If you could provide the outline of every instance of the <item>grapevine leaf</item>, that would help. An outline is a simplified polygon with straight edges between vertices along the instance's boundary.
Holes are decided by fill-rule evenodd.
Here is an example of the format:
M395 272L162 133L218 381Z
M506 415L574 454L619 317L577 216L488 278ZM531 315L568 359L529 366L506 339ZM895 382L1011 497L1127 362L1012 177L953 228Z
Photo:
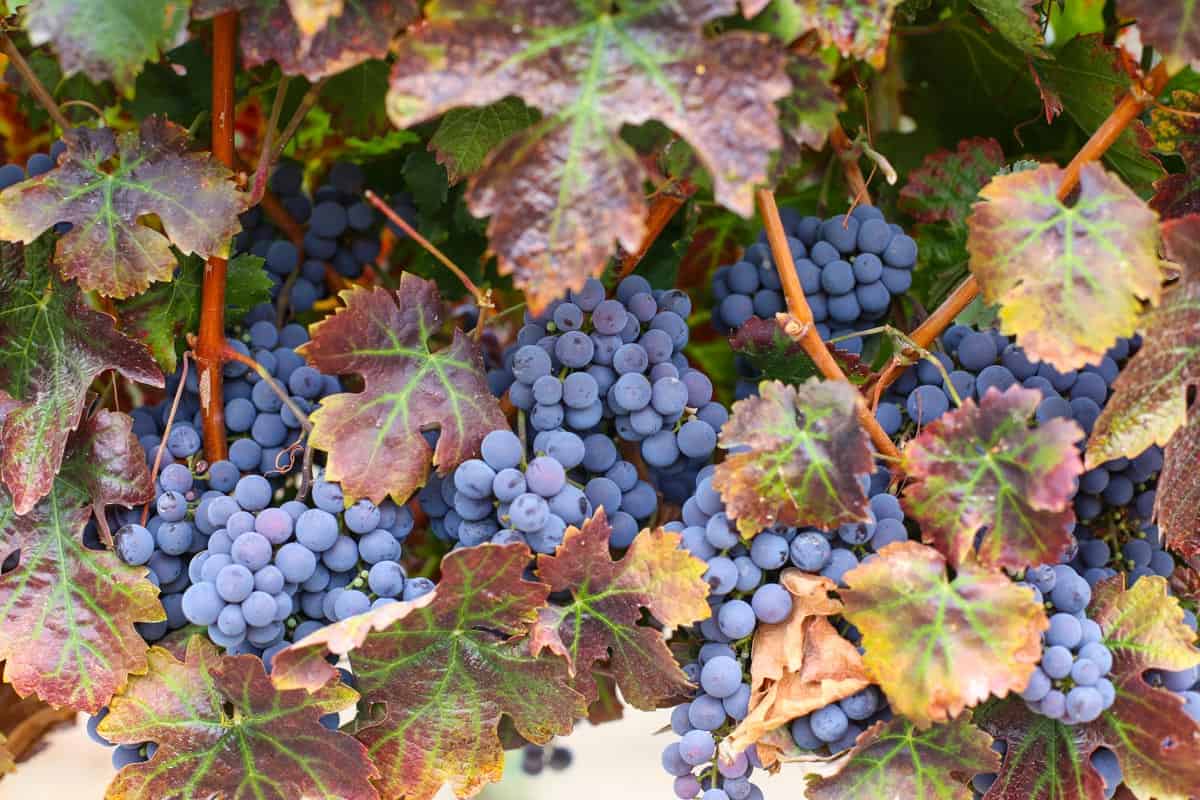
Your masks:
M527 741L541 743L570 731L574 720L586 714L585 699L570 687L566 662L554 655L531 656L527 636L548 596L549 586L521 578L531 554L525 545L485 545L453 551L442 560L441 578L433 603L408 615L384 630L368 634L363 644L349 655L364 702L385 704L383 719L357 732L383 774L377 785L384 797L430 800L447 780L459 796L465 796L500 778L503 770L503 753L497 730L503 715Z
M352 288L341 293L345 306L311 328L312 338L301 350L314 367L328 374L359 374L364 380L364 392L326 396L312 416L312 445L328 452L327 469L330 480L340 482L348 497L367 497L378 503L389 494L401 504L426 481L431 459L443 475L477 453L484 435L507 424L499 405L488 389L479 346L456 328L450 347L434 352L428 342L443 321L441 301L435 283L404 273L398 290ZM426 442L420 431L433 427L441 429L435 452Z
M1200 519L1195 512L1200 506L1200 472L1195 468L1200 461L1200 407L1193 406L1190 421L1176 432L1165 449L1163 466L1158 479L1154 513L1163 538L1164 546L1180 554L1195 568L1200 568ZM1196 587L1200 591L1200 580Z
M176 45L188 22L187 3L173 0L30 0L23 13L24 25L32 45L39 46L49 42L56 52L65 77L81 72L94 82L112 80L125 94L132 94L135 79L147 61L156 61L160 55Z
M1041 655L1040 633L1048 627L1046 616L1029 591L1017 585L1001 572L986 571L969 562L958 567L954 580L947 580L945 559L936 550L912 541L889 544L873 559L848 572L843 579L850 589L840 592L845 606L844 616L862 633L866 667L884 690L895 711L925 729L931 722L944 722L990 696L1023 690Z
M1036 58L1045 56L1044 46L1045 40L1042 31L1042 23L1039 11L1042 0L972 0L971 3L994 28L1007 40L1028 55Z
M409 143L418 141L419 137L392 128L383 105L383 98L386 94L389 76L388 64L380 60L370 60L328 78L319 100L319 106L330 112L337 129L334 133L345 137L345 146L350 154L361 153L367 158L373 154L386 155Z
M878 69L884 65L894 10L901 0L794 0L800 15L801 29L816 29L824 45L835 45L843 56L863 59Z
M870 684L861 656L853 644L840 635L827 618L842 612L841 602L828 596L837 586L830 579L788 568L779 580L792 596L792 608L787 618L778 624L759 624L754 637L752 653L749 713L727 737L725 746L730 753L738 753L759 742L768 734L795 719L860 691Z
M825 382L812 378L795 387L774 380L760 383L760 394L734 403L731 417L721 430L720 443L724 449L748 447L744 452L731 453L716 469L713 482L744 537L774 525L830 527L867 519L867 497L858 477L872 473L873 463L868 439L855 416L863 401L856 389L847 382Z
M1151 109L1149 131L1156 151L1169 154L1184 154L1200 137L1200 121L1193 115L1200 110L1200 94L1186 90L1175 90L1170 93L1170 102ZM1189 116L1184 116L1181 111Z
M1150 201L1150 206L1165 219L1171 219L1193 214L1200 213L1200 136L1191 130L1188 135L1181 136L1175 145L1175 149L1183 160L1184 168L1182 172L1167 175L1154 183L1155 192ZM1160 112L1162 118L1171 120L1172 124L1178 124L1179 115ZM1160 127L1156 134L1162 135ZM1194 125L1194 120L1187 121Z
M256 67L274 60L286 75L302 75L310 81L333 75L369 60L386 58L391 38L417 16L415 0L357 0L351 3L301 0L193 0L192 17L206 19L228 11L239 11L239 45L246 67ZM310 13L310 8L322 7L319 14ZM299 20L293 15L297 8L301 9Z
M96 713L132 674L146 669L146 646L133 623L159 621L165 616L154 585L146 579L146 569L127 566L110 551L87 549L81 538L93 505L142 503L154 497L143 451L132 433L131 418L101 410L73 436L60 472L48 495L27 514L17 516L10 495L0 487L0 561L19 552L17 566L0 576L0 658L6 660L4 677L22 696L34 693L50 704Z
M707 618L712 613L707 603L708 586L703 577L707 565L680 547L680 535L663 529L641 531L618 562L609 555L610 526L602 508L580 528L570 527L555 554L538 556L537 577L550 585L551 592L570 592L571 602L543 607L530 640L534 656L546 648L565 657L575 677L574 687L591 703L600 698L591 674L594 664L607 660L624 698L634 707L651 711L665 701L688 692L692 687L667 647L660 629L639 624L643 608L664 628L677 628Z
M451 109L442 118L437 129L429 141L429 148L437 154L438 161L445 166L451 184L477 173L484 164L487 154L504 140L535 123L540 118L537 110L526 106L518 97L507 97L487 106Z
M941 221L964 224L980 191L1005 164L1004 154L998 141L990 138L971 138L959 142L956 151L940 150L927 156L920 167L909 174L907 183L900 192L898 206L921 224Z
M976 774L997 772L1000 764L999 755L991 749L992 738L971 723L966 714L947 723L919 731L909 720L899 718L877 723L860 736L841 770L833 777L809 778L806 796L812 800L840 800L844 798L884 799L897 798L937 798L941 800L971 800L972 792L967 782Z
M260 659L252 655L222 656L202 634L190 638L183 661L159 646L149 650L150 672L133 680L114 700L98 731L108 740L123 744L153 742L159 746L151 760L122 768L108 788L107 800L149 800L180 797L219 797L231 800L290 800L301 797L334 800L379 800L371 781L379 775L362 745L350 735L323 727L319 718L354 705L355 691L337 682L311 693L301 690L279 690L272 684Z
M830 81L832 69L826 62L817 57L797 55L788 60L787 74L792 84L792 90L778 105L780 109L780 126L793 145L810 147L815 150L823 149L829 133L837 123L837 115L844 105Z
M926 542L938 548L955 567L976 557L982 564L1018 569L1037 564L1055 564L1071 546L1074 517L1072 501L1083 466L1076 444L1085 434L1073 420L1056 418L1038 427L1031 427L1031 418L1042 398L1037 390L1014 386L1003 392L991 389L978 404L972 398L926 427L905 446L906 470L912 481L903 498L906 511L919 522Z
M230 171L207 154L187 152L187 131L162 118L149 117L138 130L117 135L109 128L68 130L62 137L67 147L56 168L0 191L0 239L29 242L57 223L68 222L74 226L58 240L55 260L66 279L76 278L83 289L118 298L139 294L155 281L170 279L177 261L169 245L204 256L224 253L239 227L238 214L245 209L246 196L236 191ZM139 221L148 215L156 215L166 235Z
M1053 165L996 177L985 187L969 221L970 266L987 301L999 304L1002 329L1016 336L1031 358L1047 361L1063 371L1098 361L1117 338L1131 336L1137 327L1142 300L1158 303L1162 277L1158 258L1156 214L1127 187L1096 164L1085 164L1080 174L1078 198L1069 206L1055 197L1065 171Z
M117 304L125 331L147 344L160 366L169 374L175 372L179 357L186 348L185 335L199 328L201 302L201 288L206 266L205 261L197 255L179 257L179 268L172 281L155 284L145 292ZM228 324L237 324L254 305L270 300L271 280L263 268L263 259L249 254L239 254L227 262L226 319Z
M770 153L782 144L775 102L789 92L782 50L767 35L737 30L706 39L704 24L735 11L734 0L655 0L618 7L571 3L531 4L523 0L478 3L471 0L445 0L430 8L427 22L399 41L387 103L390 117L398 127L408 127L460 106L485 106L513 94L544 114L543 122L519 132L494 149L467 189L468 206L476 216L491 216L487 231L502 274L513 274L535 312L568 289L579 289L588 276L600 276L615 241L633 252L645 234L644 169L633 149L619 136L622 126L657 119L688 142L714 177L715 200L747 217L753 210L753 187L766 181Z
M785 333L781 324L776 319L766 320L751 316L730 338L730 345L734 351L746 357L750 362L766 379L783 381L788 384L800 384L812 377L821 376L820 370L799 344ZM872 374L868 365L864 364L859 356L840 349L835 345L825 345L850 381L860 385Z
M51 272L48 242L42 241L27 247L11 243L0 244L0 396L8 395L7 413L0 415L0 477L8 488L14 513L26 514L52 489L71 431L80 423L88 388L95 377L112 368L131 380L161 387L165 382L146 347L116 331L113 318L86 305L77 285L63 283Z
M1190 0L1117 0L1118 11L1121 16L1136 19L1139 32L1143 41L1165 55L1181 62L1193 62L1200 58L1200 19L1197 15L1195 4Z

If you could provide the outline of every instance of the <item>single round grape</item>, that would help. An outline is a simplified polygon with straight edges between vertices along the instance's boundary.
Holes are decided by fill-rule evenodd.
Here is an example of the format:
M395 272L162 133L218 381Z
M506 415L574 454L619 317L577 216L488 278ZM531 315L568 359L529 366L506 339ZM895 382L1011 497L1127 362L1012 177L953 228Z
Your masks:
M1047 644L1052 646L1056 645L1071 649L1078 646L1082 637L1082 628L1078 619L1070 614L1059 612L1050 617L1050 626L1044 635Z
M710 659L703 665L700 678L700 684L704 691L714 697L723 699L733 694L742 683L742 672L741 665L733 658L722 655Z
M234 498L242 509L249 511L259 511L266 508L270 503L273 491L269 481L258 475L247 475L239 480L234 492Z
M184 593L182 603L183 611L189 622L196 625L207 626L216 623L220 613L225 604L212 583L202 582L189 587Z
M849 724L849 719L841 707L836 704L829 704L815 711L809 716L809 721L813 734L822 741L828 743L834 742L846 734Z
M807 572L818 573L828 563L831 556L832 550L828 540L818 533L812 532L798 534L789 545L789 553L792 563L799 568Z
M1074 658L1070 650L1062 646L1050 646L1044 651L1041 662L1041 667L1048 677L1055 679L1063 679L1070 673Z
M138 566L146 564L154 553L155 545L155 539L148 529L140 525L134 524L128 524L120 528L114 536L114 542L117 554L125 563L134 566Z
M732 600L722 605L718 614L718 626L723 634L734 640L740 639L749 635L754 631L756 623L756 616L751 605L741 600Z
M270 542L262 535L254 531L240 534L233 542L230 553L235 563L243 565L252 572L259 570L271 561L272 553L272 547Z
M715 740L710 732L703 730L693 730L683 735L679 743L679 754L685 762L693 766L697 766L711 760L715 752Z
M305 511L296 522L295 533L298 542L314 552L324 552L333 546L337 539L339 532L337 518L327 511L318 508Z
M750 557L758 567L764 570L773 570L781 568L787 561L789 554L789 544L785 538L776 534L768 532L763 532L754 537L750 549Z
M763 622L772 624L781 622L786 619L792 608L792 595L778 583L768 583L758 588L753 595L751 604L758 619Z
M348 536L339 535L333 545L321 554L322 561L332 572L344 572L352 569L357 565L359 558L358 547L354 539Z
M398 562L385 560L375 563L370 569L368 575L368 585L372 592L381 597L396 597L402 594L407 576L402 566Z
M399 559L401 552L401 544L386 530L378 529L360 538L358 548L362 561L371 564Z
M525 478L529 491L546 498L554 496L566 485L566 474L562 465L554 458L547 456L539 456L530 461L526 467Z

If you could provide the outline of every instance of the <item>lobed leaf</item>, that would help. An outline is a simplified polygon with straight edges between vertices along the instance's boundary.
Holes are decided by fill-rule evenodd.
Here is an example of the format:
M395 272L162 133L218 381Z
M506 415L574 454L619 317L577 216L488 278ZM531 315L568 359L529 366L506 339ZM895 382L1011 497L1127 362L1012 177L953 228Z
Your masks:
M788 384L799 384L813 377L821 377L821 372L799 343L786 334L781 323L777 319L764 320L757 317L752 317L733 333L729 340L730 347L749 361L766 379L783 381ZM868 365L864 364L859 356L839 348L835 345L826 343L826 347L851 382L861 384L872 374Z
M1200 461L1200 407L1193 405L1190 422L1175 432L1165 449L1163 467L1158 477L1154 513L1165 547L1182 555L1193 568L1200 568L1200 521L1195 510L1200 507L1200 472L1195 468ZM1200 600L1200 580L1196 580L1197 600Z
M0 191L0 239L29 243L57 223L71 223L72 227L58 239L55 260L65 278L76 279L85 291L97 291L106 296L124 298L143 292L152 282L170 280L177 261L170 247L204 256L223 254L240 226L237 215L246 208L246 196L236 190L229 170L206 154L187 152L187 131L163 118L148 117L137 131L115 134L111 128L73 129L62 134L67 148L54 169ZM163 234L141 221L150 214L158 217Z
M1037 390L1014 386L1003 392L991 388L980 402L967 398L961 407L943 415L906 444L903 456L910 481L903 499L906 512L920 523L924 540L938 548L954 566L976 559L982 564L1018 570L1036 564L1056 564L1073 545L1075 483L1084 469L1076 444L1085 434L1073 420L1057 418L1031 428L1031 418L1042 398Z
M785 135L794 146L806 146L815 150L823 149L829 133L838 123L837 114L845 107L835 88L830 82L832 70L826 62L815 56L795 55L787 61L786 71L792 85L791 92L777 104L780 110L780 126Z
M988 22L993 27L1008 41L1029 56L1036 58L1046 57L1040 9L1042 0L970 0L972 4Z
M519 0L482 3L471 0L444 0L431 7L426 23L399 41L387 104L392 122L403 128L438 116L457 106L487 106L513 94L544 114L542 122L514 134L493 151L469 185L467 203L475 216L491 216L487 233L502 274L512 274L535 312L569 289L580 289L587 277L600 275L616 241L629 251L637 250L645 233L644 169L634 150L619 137L622 126L657 119L688 142L713 176L715 200L747 216L753 211L753 187L766 181L770 152L781 145L775 101L788 93L782 50L766 35L736 30L706 39L704 24L735 11L734 0L655 0L617 7L572 3L532 4Z
M1200 58L1200 26L1193 0L1118 0L1117 7L1119 14L1123 17L1136 19L1138 28L1143 41L1165 55L1180 62L1193 62Z
M1163 218L1168 220L1194 214L1200 213L1200 136L1189 135L1180 138L1175 148L1183 160L1183 171L1166 175L1154 183L1154 194L1151 198L1149 206ZM1169 115L1164 112L1163 116L1179 117L1177 115Z
M64 283L51 272L49 242L43 241L28 247L0 242L0 398L7 398L0 416L0 478L6 487L13 512L21 516L33 510L38 501L52 491L70 435L81 420L89 386L99 374L113 369L130 380L161 387L165 382L146 347L116 331L113 318L88 306L77 285Z
M991 696L1023 691L1041 655L1040 635L1049 625L1044 612L1028 590L1014 584L1003 573L984 570L972 563L961 564L953 581L946 576L946 561L937 551L915 542L899 542L884 547L877 556L843 576L850 589L841 591L845 617L861 631L866 668L884 690L894 710L923 729L935 722L944 722Z
M868 61L873 67L881 68L885 62L893 14L901 0L793 0L800 17L801 29L816 29L823 44L836 46L843 57L852 57Z
M50 704L96 713L125 683L129 674L146 670L146 644L133 625L139 622L153 622L165 618L156 587L147 580L145 568L127 566L108 550L90 550L81 539L93 505L148 503L154 494L143 452L133 433L130 417L101 410L72 437L67 454L48 494L27 513L18 516L11 495L0 487L0 562L18 553L16 566L0 575L0 655L5 661L4 679L23 697L33 692Z
M323 727L319 718L354 705L356 693L338 682L312 692L276 689L259 659L254 655L224 656L201 634L190 638L182 661L161 647L150 648L150 672L133 680L113 701L98 730L109 741L126 744L153 742L159 746L152 759L123 768L107 789L106 800L165 800L169 798L218 797L233 800L290 800L301 797L331 800L379 800L371 781L379 775L362 745L350 735Z
M829 777L809 776L806 797L812 800L842 800L846 798L869 800L891 800L897 798L952 800L971 800L973 794L968 781L977 774L997 772L1000 764L999 755L991 749L992 738L970 722L969 715L962 715L947 723L920 730L909 721L899 717L886 722L878 722L861 734L839 772Z
M512 135L533 125L541 117L536 110L525 105L519 98L509 96L487 106L451 109L443 116L436 130L429 140L429 148L437 154L438 162L445 166L450 184L477 173L484 165L488 153Z
M484 435L507 424L498 402L488 389L479 346L456 328L450 347L434 352L428 343L442 323L441 299L435 284L405 272L398 290L354 288L341 292L345 306L311 327L311 339L301 350L312 365L326 374L357 374L363 377L364 391L326 396L312 416L312 445L327 452L328 479L340 483L347 497L367 497L378 503L389 494L401 504L426 481L431 460L443 475L477 453ZM432 428L440 430L435 451L428 445L420 431Z
M1098 361L1117 338L1131 336L1137 327L1143 299L1157 305L1162 277L1158 256L1156 214L1125 185L1094 163L1082 167L1077 198L1069 206L1055 197L1065 172L1053 165L996 177L982 191L969 222L970 269L978 279L985 301L1000 304L1001 329L1015 336L1032 358L1046 361L1063 371Z
M846 523L867 520L867 496L858 478L874 471L868 437L859 425L856 413L864 401L854 387L845 382L825 382L812 378L796 387L776 381L763 381L759 395L736 402L720 436L721 448L746 448L731 454L717 467L712 480L743 536L752 537L761 530L775 525L794 526L808 525L828 529Z
M965 223L979 192L1005 164L1004 154L1000 145L995 139L979 137L960 141L955 151L939 150L925 157L921 167L909 173L908 180L899 193L898 207L921 224L942 221L959 224Z
M1192 149L1200 135L1200 119L1193 115L1200 110L1200 95L1195 92L1181 89L1170 91L1170 101L1151 108L1149 131L1155 150L1161 153L1182 155Z

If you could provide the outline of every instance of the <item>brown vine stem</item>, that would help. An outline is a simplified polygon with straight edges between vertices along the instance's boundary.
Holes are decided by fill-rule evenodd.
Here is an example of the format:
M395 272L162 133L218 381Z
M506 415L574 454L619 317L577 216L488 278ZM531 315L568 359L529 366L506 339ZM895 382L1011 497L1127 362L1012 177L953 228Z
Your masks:
M260 155L253 179L250 203L254 205L259 203L265 191L270 171L274 161L271 157L274 145L274 138L290 78L284 75L277 86L268 121L264 132Z
M164 453L167 449L167 443L186 383L190 353L185 351L182 361L180 378L164 428L160 444L157 449L151 471L151 485L155 484L159 473ZM149 502L143 506L140 525L145 526L149 515ZM97 519L101 527L107 532L107 525L102 514L98 514ZM111 545L111 533L109 537Z
M830 133L830 143L835 153L842 164L847 183L853 195L852 201L854 205L872 203L865 178L858 163L858 154L857 149L845 132L840 123L837 123Z
M223 351L226 345L224 321L227 269L226 258L209 257L202 287L200 323L196 354L199 377L203 435L206 459L211 463L226 458L228 450L225 427L222 382ZM233 169L235 160L234 137L234 115L237 12L226 12L215 17L213 27L212 141L213 155L228 168Z
M638 249L623 256L618 273L619 278L623 278L631 274L677 212L699 188L693 183L685 179L677 181L672 181L662 188L656 191L651 200L647 216L647 232Z
M8 58L38 102L60 128L64 131L73 127L51 94L41 82L12 40L6 34L0 33L0 49Z
M322 78L310 86L279 138L274 148L270 153L270 163L276 162L308 113L316 104L328 78Z
M1136 86L1124 96L1107 118L1066 166L1057 195L1060 202L1065 201L1076 188L1084 165L1100 159L1135 119L1150 105L1154 103L1165 87L1170 77L1166 62L1162 62L1153 69L1140 86ZM979 286L975 276L971 273L910 336L914 343L926 349L979 294ZM906 358L896 357L874 382L865 387L872 393L876 403L884 390L899 377L906 363Z
M777 266L789 310L785 330L793 339L797 341L827 379L846 381L846 377L816 330L811 312L798 278L773 192L769 189L757 189L758 204L774 260ZM894 468L899 469L900 453L865 404L859 404L857 414L860 422L869 435L878 452L894 462Z

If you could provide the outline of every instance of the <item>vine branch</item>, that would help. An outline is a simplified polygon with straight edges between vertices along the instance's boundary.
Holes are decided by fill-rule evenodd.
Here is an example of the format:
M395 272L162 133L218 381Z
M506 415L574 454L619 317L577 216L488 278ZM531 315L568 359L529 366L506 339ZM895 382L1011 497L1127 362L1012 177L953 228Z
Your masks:
M73 127L51 94L41 82L34 71L7 34L0 33L0 48L10 61L38 102L59 127L64 131Z
M693 194L699 189L693 182L685 179L671 182L654 193L647 214L647 232L637 250L623 255L618 272L618 278L623 278L631 274L653 245L672 218Z
M310 86L289 121L283 132L279 137L274 149L270 153L270 163L276 162L308 113L315 105L328 78L322 78Z
M852 204L871 204L871 199L865 178L858 163L858 154L856 146L849 138L839 122L833 128L830 133L829 141L837 157L842 165L847 183L853 195Z

